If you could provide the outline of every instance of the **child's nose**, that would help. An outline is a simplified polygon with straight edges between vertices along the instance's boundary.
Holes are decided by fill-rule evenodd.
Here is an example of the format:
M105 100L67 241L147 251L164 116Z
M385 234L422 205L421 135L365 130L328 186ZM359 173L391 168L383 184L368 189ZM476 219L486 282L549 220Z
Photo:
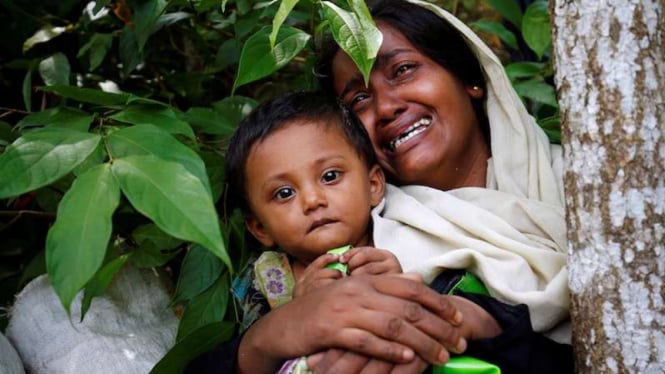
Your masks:
M313 186L302 191L303 204L305 213L318 208L327 205L327 201L324 190L318 186L316 187Z

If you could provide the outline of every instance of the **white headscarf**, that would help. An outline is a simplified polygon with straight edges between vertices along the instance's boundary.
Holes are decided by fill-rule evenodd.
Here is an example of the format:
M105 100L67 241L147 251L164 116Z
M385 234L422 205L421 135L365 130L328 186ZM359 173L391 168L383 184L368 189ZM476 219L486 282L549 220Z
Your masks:
M433 4L415 0L411 2L435 13L456 28L464 37L475 53L485 73L487 96L486 110L490 125L492 158L488 160L486 188L472 187L443 191L421 186L388 187L385 201L373 211L375 246L393 251L400 261L404 270L420 272L429 283L444 268L465 268L480 277L494 297L511 304L524 303L529 306L533 326L536 331L549 331L568 318L569 310L566 261L566 236L561 168L562 160L560 147L550 145L546 136L529 114L514 90L499 59L479 37L457 18ZM570 341L570 330L565 326L552 336L559 341Z

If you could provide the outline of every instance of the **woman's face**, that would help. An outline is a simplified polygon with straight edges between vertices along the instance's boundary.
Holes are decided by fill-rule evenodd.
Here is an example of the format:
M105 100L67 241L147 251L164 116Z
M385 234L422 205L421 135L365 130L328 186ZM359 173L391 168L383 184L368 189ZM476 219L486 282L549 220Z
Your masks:
M466 86L444 68L414 47L403 34L391 26L379 20L376 24L383 35L383 42L370 77L369 87L365 86L361 73L350 58L341 49L334 58L332 66L334 89L346 104L359 116L369 133L381 165L388 174L400 184L420 184L444 190L467 186L485 186L486 166L490 153L472 106L471 98L479 99L484 96L481 88Z

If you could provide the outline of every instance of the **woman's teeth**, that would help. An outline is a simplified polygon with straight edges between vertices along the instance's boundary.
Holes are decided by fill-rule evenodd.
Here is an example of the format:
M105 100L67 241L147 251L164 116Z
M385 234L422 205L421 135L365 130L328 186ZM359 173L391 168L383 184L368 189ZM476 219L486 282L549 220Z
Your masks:
M416 122L408 128L396 138L389 143L391 151L394 151L402 144L413 137L421 133L426 130L431 123L431 119L427 118L423 118Z

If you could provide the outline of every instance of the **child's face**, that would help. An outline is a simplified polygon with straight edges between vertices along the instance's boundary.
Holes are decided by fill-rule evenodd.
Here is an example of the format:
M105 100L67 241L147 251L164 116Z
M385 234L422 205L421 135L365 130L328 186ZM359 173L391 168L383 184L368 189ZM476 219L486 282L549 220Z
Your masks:
M280 129L252 147L246 166L246 192L251 213L246 222L249 231L263 244L269 246L276 244L301 261L308 262L330 249L346 244L364 245L369 243L369 225L371 208L379 203L384 193L384 175L376 164L370 171L336 126L296 122Z

